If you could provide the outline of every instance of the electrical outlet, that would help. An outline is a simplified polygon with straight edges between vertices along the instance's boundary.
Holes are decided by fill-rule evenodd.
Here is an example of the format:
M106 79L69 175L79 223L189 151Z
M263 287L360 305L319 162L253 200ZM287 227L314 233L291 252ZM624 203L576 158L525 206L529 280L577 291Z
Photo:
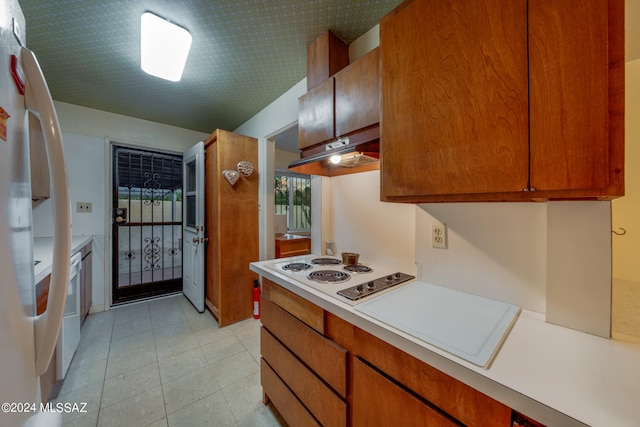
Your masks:
M90 202L77 202L77 205L76 212L81 213L91 213L92 211L92 203Z
M431 224L431 243L433 248L447 249L447 240L446 225L442 224Z

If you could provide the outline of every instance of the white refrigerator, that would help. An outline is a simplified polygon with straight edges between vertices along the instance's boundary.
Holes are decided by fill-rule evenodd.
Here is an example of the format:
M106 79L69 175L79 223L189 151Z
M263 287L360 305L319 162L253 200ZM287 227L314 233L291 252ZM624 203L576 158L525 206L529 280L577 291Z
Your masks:
M35 56L25 46L25 20L17 0L1 0L0 5L0 118L0 406L0 426L60 426L61 414L46 410L46 406L41 406L39 377L47 369L56 344L64 311L69 270L70 238L70 209L69 194L63 154L60 128L51 97ZM44 314L36 315L33 253L28 121L29 113L40 119L49 163L54 224L54 255L47 308Z

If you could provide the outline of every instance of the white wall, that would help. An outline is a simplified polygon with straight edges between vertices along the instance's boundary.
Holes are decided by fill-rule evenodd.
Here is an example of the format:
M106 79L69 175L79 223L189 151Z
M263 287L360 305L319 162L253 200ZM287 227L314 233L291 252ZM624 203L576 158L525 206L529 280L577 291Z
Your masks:
M546 274L547 211L544 203L456 203L452 204L421 204L416 210L416 256L420 278L425 281L470 293L510 303L539 312L545 312ZM440 249L431 247L430 226L438 223L446 225L448 249Z
M206 138L208 134L200 132L120 115L56 101L54 102L62 130L64 132L101 138L105 137L111 140L135 145L151 147L163 150L182 152L197 142Z
M92 248L92 305L100 307L104 306L105 272L105 227L104 229L106 211L105 202L105 182L104 139L68 133L63 133L63 139L65 158L69 183L72 215L72 235L94 235L94 241ZM51 237L53 232L52 209L52 204L50 198L35 208L33 212L33 229L34 237ZM92 202L92 213L76 213L76 202Z
M338 176L330 178L331 184L330 205L329 212L332 218L333 238L337 255L341 252L355 252L360 254L360 261L365 264L386 266L393 270L415 274L415 247L414 243L415 217L415 206L408 204L384 203L380 201L380 171L371 171L349 175Z
M93 267L92 310L99 311L109 307L110 299L110 202L108 199L111 182L109 166L110 150L110 140L131 145L167 151L182 152L197 142L207 137L205 133L189 130L64 103L55 102L59 120L62 128L72 207L72 235L95 235L92 258ZM45 201L33 211L34 237L52 237L53 226L50 215L51 209L51 201ZM76 213L76 204L79 201L92 203L92 213Z
M294 161L299 159L299 154L287 151L275 149L275 158L274 165L275 169L283 170L287 170L290 163Z

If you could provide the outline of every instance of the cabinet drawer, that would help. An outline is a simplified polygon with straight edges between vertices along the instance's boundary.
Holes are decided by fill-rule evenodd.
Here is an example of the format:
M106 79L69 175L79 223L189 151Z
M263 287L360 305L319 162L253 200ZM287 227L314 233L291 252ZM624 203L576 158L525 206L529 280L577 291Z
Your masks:
M287 408L281 414L289 426L320 426L313 417L291 391L282 381L264 360L261 361L261 381L264 393L273 403L276 408Z
M345 426L347 421L347 405L309 369L303 364L273 336L265 328L261 328L261 355L278 375L323 426Z
M269 298L272 302L281 307L289 313L320 333L325 335L324 314L324 310L307 300L268 280L263 278L263 295Z
M346 397L346 383L347 351L332 341L327 339L287 312L266 298L262 298L261 313L262 324L271 333L343 397Z
M354 358L353 367L352 426L390 426L395 425L402 426L427 427L457 426L461 425L437 409L432 407L370 367L358 358Z
M378 368L387 375L463 423L470 426L499 425L509 425L511 418L511 409L505 405L480 392L431 366L362 330L356 328L355 335L355 346L354 353Z

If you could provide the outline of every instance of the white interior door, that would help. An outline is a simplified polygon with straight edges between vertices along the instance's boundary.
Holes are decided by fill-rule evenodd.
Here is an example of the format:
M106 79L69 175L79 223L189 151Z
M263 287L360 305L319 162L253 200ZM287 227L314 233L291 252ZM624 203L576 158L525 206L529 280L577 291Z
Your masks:
M183 293L200 313L204 311L205 287L204 263L205 259L204 200L204 142L199 142L184 153L183 160L183 266Z

